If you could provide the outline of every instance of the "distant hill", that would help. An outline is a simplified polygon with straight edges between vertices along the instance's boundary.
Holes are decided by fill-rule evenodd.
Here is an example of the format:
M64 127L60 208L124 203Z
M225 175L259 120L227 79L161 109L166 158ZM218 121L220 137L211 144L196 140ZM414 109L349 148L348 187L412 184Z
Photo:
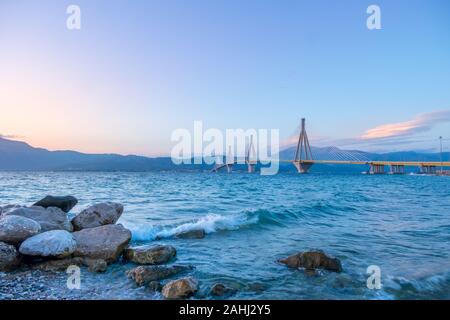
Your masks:
M88 154L72 151L51 151L40 148L35 148L23 142L8 140L0 137L0 170L17 170L40 171L51 170L96 171L135 171L164 170L176 167L169 157L153 158L132 155L126 156L115 154Z
M173 164L170 157L161 157L153 158L131 155L126 156L115 154L89 154L72 151L51 151L41 148L35 148L24 142L11 140L0 137L0 170L5 171L11 170L18 171L163 171L167 170L196 171L209 170L212 166L204 165L177 165ZM327 159L346 156L347 159L384 160L396 161L400 160L419 161L439 161L441 156L437 153L400 152L379 154L353 150L343 150L333 147L322 148L312 147L313 159ZM319 171L323 168L334 171L361 171L360 168L341 166L317 165L313 167ZM293 159L295 155L295 147L280 151L280 159ZM282 164L282 171L293 169L290 164ZM449 161L450 153L443 153L443 161ZM238 166L235 168L244 170L246 166Z

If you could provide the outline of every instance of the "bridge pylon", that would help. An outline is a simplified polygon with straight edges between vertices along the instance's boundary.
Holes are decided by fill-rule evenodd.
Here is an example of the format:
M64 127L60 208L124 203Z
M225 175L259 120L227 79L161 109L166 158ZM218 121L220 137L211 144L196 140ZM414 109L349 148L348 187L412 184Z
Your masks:
M256 153L253 142L253 135L250 136L250 141L246 154L245 161L247 165L249 174L250 173L254 173L255 172L256 162L258 161L253 160L252 162L251 157L252 155L256 157Z
M228 153L226 157L226 161L225 163L227 170L228 173L230 173L232 172L232 168L235 162L234 156L232 152L232 148L233 147L229 146Z
M301 118L301 128L298 141L294 162L293 163L299 173L307 173L313 164L313 157L310 146L308 138L306 131L305 122L306 122L305 118Z

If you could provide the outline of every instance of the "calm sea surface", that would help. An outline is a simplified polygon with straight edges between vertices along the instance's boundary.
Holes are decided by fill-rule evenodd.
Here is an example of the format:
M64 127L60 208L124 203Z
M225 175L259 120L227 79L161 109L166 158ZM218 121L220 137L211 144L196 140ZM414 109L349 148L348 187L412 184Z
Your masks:
M72 212L77 213L90 204L105 201L123 202L125 210L120 222L133 231L133 243L161 243L174 245L178 252L176 263L192 264L196 267L192 274L200 281L201 288L199 297L207 293L212 284L221 282L240 289L231 299L450 299L450 177L417 176L312 174L304 175L286 173L275 176L248 175L243 173L223 174L195 173L22 173L2 172L0 176L0 206L10 204L30 204L48 194L77 196L79 202ZM106 274L83 273L81 294L85 291L88 299L92 290L97 290L95 298L160 299L146 288L138 288L123 274L134 265L119 263L108 269ZM277 263L277 259L307 249L320 249L342 260L344 271L340 274L324 272L318 276L308 276L299 270L291 270ZM381 268L382 290L368 290L366 268L374 264ZM204 239L186 240L170 238L175 232L203 227L208 234ZM67 290L64 283L56 283L57 289L63 296Z

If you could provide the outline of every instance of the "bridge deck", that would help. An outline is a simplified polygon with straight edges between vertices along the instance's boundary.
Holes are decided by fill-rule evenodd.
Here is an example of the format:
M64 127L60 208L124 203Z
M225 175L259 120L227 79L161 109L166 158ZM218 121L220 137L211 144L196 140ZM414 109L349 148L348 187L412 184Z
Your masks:
M425 161L369 161L371 160L365 161L356 161L334 160L302 160L298 161L290 160L271 160L274 161L284 163L291 163L298 162L308 164L341 164L364 165L371 165L369 164L378 165L382 165L415 166L437 166L450 167L450 162L446 161L446 162L431 161L433 162ZM255 164L259 161L249 161L250 164Z

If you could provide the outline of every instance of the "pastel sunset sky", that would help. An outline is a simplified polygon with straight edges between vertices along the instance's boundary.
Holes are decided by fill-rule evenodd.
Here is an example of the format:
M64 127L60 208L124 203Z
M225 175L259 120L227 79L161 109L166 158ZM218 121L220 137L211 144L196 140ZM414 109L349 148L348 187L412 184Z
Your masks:
M54 0L0 0L0 135L52 150L67 149L90 152L150 155L168 155L174 143L170 141L172 131L178 128L193 129L194 120L202 120L206 128L277 128L285 144L293 140L301 117L306 117L311 144L319 146L335 145L339 147L376 151L411 150L438 150L438 137L450 138L450 1L444 0L346 0L342 1L260 0L137 0L130 1ZM367 6L376 4L381 7L382 30L371 30L366 28ZM81 7L81 30L68 30L66 9L71 3Z

